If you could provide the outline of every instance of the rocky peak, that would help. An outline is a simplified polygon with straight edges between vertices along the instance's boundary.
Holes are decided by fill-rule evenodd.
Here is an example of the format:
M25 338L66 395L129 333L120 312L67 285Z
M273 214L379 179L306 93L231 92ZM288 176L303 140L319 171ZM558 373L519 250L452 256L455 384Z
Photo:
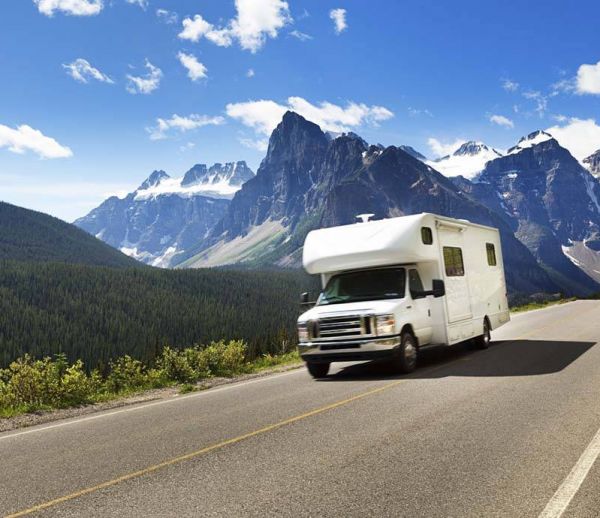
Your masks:
M517 144L508 150L507 154L513 154L542 143L547 141L554 140L552 136L548 133L542 130L538 130L523 137L519 140Z
M416 150L412 147L407 145L400 145L399 148L400 149L413 157L423 162L427 160L427 158L421 153Z
M461 145L453 154L453 156L474 156L479 155L483 153L491 153L501 157L501 153L500 153L494 149L490 148L485 144L481 142L472 141L468 141Z
M600 149L594 153L583 160L583 163L592 174L600 179Z
M145 190L156 186L161 183L164 179L169 179L170 177L165 171L161 170L154 170L150 175L139 187L138 190Z
M202 182L207 179L208 174L208 170L206 164L196 164L186 172L181 183L182 186L190 185Z

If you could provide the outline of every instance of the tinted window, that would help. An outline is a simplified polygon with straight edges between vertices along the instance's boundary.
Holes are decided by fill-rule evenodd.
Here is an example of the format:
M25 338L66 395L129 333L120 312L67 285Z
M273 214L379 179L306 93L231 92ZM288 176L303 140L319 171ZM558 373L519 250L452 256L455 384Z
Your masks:
M495 248L494 244L488 243L486 243L486 248L488 265L492 266L496 266L497 264L496 256L495 252Z
M446 276L464 276L464 268L462 252L461 248L455 247L443 247L443 251L445 268Z
M429 245L433 244L433 237L431 228L427 227L422 227L421 229L422 241L424 244Z
M412 268L409 272L409 290L413 293L418 294L412 298L419 298L418 293L424 291L423 285L419 275L418 271Z
M318 305L332 304L361 301L399 298L403 298L405 294L406 273L404 268L386 268L380 269L356 271L339 274L331 278L318 300Z

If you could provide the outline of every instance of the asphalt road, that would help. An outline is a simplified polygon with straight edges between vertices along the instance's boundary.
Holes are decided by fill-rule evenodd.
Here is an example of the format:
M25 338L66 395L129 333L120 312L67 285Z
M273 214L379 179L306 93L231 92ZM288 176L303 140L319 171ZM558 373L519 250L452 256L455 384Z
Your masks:
M30 513L48 516L318 516L535 517L539 516L600 517L600 461L594 462L600 451L600 323L600 302L581 301L515 316L510 324L494 332L492 348L475 352L461 346L427 351L421 358L421 367L410 376L396 376L379 364L337 364L328 380L313 381L304 369L162 401L119 409L0 435L0 514Z

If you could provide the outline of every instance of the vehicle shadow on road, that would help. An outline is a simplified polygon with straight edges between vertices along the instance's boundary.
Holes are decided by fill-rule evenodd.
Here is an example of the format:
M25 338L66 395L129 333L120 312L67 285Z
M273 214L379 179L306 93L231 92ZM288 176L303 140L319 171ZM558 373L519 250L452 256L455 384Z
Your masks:
M531 376L555 373L564 369L595 345L595 342L536 340L514 340L510 341L494 341L488 350L474 350L466 343L448 347L444 346L421 350L418 370L408 375L397 375L389 363L377 361L348 365L322 381L343 381L397 378L417 379L438 378L453 376L473 377L516 376Z

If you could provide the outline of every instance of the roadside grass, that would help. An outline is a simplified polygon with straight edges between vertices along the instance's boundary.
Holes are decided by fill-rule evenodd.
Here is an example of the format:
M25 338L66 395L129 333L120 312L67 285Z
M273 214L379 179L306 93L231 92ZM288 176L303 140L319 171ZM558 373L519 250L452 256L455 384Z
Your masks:
M559 305L574 301L579 299L576 297L572 297L568 298L563 298L555 300L550 300L535 302L530 302L525 304L512 307L509 309L513 313L524 312L556 305Z
M82 406L110 401L136 395L148 390L169 387L177 387L181 395L206 388L206 381L216 377L231 378L246 374L258 373L275 367L293 364L300 360L297 351L285 351L277 355L266 354L249 362L247 343L239 340L213 342L206 346L196 346L179 350L165 347L150 366L129 356L124 356L110 362L106 374L96 369L88 373L80 360L70 364L64 354L38 359L27 355L14 361L5 369L0 369L0 418L10 418L21 414Z

